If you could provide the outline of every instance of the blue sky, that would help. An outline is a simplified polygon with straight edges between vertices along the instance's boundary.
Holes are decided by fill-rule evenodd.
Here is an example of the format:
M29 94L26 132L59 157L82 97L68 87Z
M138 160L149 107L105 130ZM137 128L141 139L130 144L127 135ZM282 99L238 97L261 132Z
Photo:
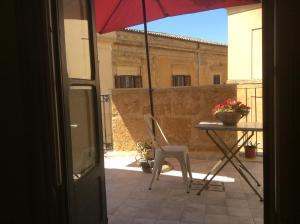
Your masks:
M151 31L161 32L182 35L192 37L199 38L216 42L227 43L227 13L225 9L217 9L219 10L214 10L192 14L183 15L172 17L162 19L148 23L148 30ZM136 29L143 30L143 25L130 27Z

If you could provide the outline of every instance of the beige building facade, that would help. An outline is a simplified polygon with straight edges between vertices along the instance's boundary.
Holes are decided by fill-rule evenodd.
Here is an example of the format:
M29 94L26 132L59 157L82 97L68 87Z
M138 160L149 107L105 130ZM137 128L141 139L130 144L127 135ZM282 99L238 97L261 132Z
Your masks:
M150 49L150 57L152 84L152 88L169 88L175 85L199 86L217 83L222 84L226 83L227 79L227 45L207 42L205 41L167 34L150 32L148 36ZM138 88L148 88L147 70L144 33L141 31L126 30L113 32L97 36L98 44L99 66L100 82L102 93L110 93L111 89L117 88L116 83L115 76L141 76Z
M227 9L228 15L228 83L234 83L238 84L236 97L246 103L251 107L251 112L247 117L247 121L254 122L263 122L263 112L262 108L263 102L262 67L262 10L261 3L249 5L229 8ZM254 137L251 141L258 143L260 148L263 148L263 133L256 133Z
M262 12L261 3L259 4L254 4L245 6L233 7L227 9L228 15L228 82L235 82L252 81L261 82L262 78Z

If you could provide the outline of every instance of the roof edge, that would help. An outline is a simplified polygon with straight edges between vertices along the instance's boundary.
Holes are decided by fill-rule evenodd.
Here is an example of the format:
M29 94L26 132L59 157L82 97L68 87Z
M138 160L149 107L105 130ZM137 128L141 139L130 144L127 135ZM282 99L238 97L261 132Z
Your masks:
M185 36L174 34L165 33L161 32L148 31L147 33L150 35L155 36L169 38L180 40L184 40L194 42L206 44L213 45L224 46L228 46L228 44L206 40L198 38L196 38ZM125 28L125 29L119 31L135 33L143 34L145 32L142 30L133 29L129 28Z

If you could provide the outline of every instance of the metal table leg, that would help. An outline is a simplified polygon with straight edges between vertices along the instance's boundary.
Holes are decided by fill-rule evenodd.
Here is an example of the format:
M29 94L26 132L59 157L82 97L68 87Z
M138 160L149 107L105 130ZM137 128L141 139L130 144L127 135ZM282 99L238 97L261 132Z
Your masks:
M256 182L257 186L261 186L261 184L259 182L246 167L235 154L233 157L237 160L239 165L243 170L247 172L250 177ZM221 142L224 148L228 150L227 151L231 153L232 149L233 147L234 149L234 145L232 148L229 148L219 135L214 131L213 131L216 137L219 141L220 142ZM244 132L244 135L241 137L243 138L248 132ZM254 132L252 132L251 136L255 135L254 134ZM247 142L246 140L245 143ZM237 145L236 143L235 145Z
M217 146L224 155L222 159L217 162L214 166L209 172L203 180L205 181L210 173L211 173L227 158L223 164L209 180L205 182L204 186L199 190L197 194L200 195L201 193L209 184L214 178L225 166L229 161L229 157L224 150L221 144L217 142L217 140L211 135L209 130L206 131L207 134L210 138ZM234 150L233 149L233 147L237 146L237 145L241 140L241 139L245 137L247 133L244 133L242 137L234 144L230 151ZM216 132L212 131L210 132L215 133L213 134L217 135ZM250 138L248 137L249 139L253 136L250 136ZM238 150L237 150L235 151L240 151ZM235 166L235 164L232 165Z
M203 181L205 181L212 172L223 162L226 157L224 154L223 156L213 167L202 180ZM248 133L244 133L240 139L231 147L232 148L227 150L230 152L238 145L238 144L246 135ZM209 135L208 131L206 131L207 134L210 138L210 133ZM215 131L214 134L216 135Z
M237 142L230 148L226 145L224 141L219 137L215 131L210 131L217 137L214 137L207 129L206 133L210 138L216 145L221 151L224 155L224 157L219 161L218 162L204 179L204 180L208 180L205 183L201 189L199 190L197 194L200 195L201 193L209 184L214 178L225 166L229 162L231 163L240 174L243 178L258 196L262 202L263 198L259 193L252 185L240 168L236 166L236 165L232 160L235 156L246 143L246 142L250 140L254 134L253 130L251 133L246 139L243 143L234 150L234 147L240 142L242 138L244 138L247 133L246 131L241 138L239 138ZM206 178L210 175L209 174L213 172L213 170L217 168L223 161L224 160L225 161L223 164L209 180ZM227 154L231 154L230 156Z

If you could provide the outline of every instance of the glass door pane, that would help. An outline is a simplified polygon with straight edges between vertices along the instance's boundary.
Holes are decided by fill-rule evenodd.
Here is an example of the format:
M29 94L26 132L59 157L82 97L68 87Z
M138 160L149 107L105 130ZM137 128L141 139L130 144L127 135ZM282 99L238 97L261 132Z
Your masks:
M92 88L88 86L72 86L70 89L70 114L71 128L72 148L73 170L73 179L76 180L80 178L85 174L93 167L94 167L97 161L96 148L96 134L95 113L94 92Z
M89 30L88 18L87 9L87 2L84 0L64 0L64 19L65 41L67 67L67 71L69 78L86 79L91 79L91 70L90 53Z

